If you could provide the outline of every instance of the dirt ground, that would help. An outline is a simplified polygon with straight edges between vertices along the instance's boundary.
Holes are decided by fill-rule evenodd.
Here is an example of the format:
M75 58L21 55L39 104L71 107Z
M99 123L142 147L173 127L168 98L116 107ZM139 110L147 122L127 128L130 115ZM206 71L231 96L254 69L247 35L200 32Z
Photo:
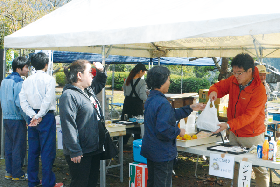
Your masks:
M207 159L205 160L201 157L199 157L198 165L197 170L197 178L195 175L195 168L197 156L192 154L179 152L179 158L177 163L174 168L175 174L173 177L173 187L207 187L209 186L216 187L220 186L229 187L231 186L231 179L219 178L208 175L209 169L209 164ZM106 187L128 187L129 181L129 163L133 163L133 157L132 144L133 138L130 138L129 142L124 148L124 178L123 183L120 182L119 175L119 168L112 168L108 170L106 178ZM55 173L57 182L62 182L64 185L64 187L69 187L71 179L70 179L68 166L66 162L62 153L62 150L58 150L56 159L54 165L53 169ZM26 181L13 181L4 179L5 172L5 168L4 159L0 160L0 187L21 187L28 186ZM279 180L274 174L273 177L273 187L280 187ZM255 186L255 181L253 178L250 185L253 187ZM39 174L39 178L41 178L41 171ZM116 163L113 159L113 164ZM24 167L25 172L27 167Z

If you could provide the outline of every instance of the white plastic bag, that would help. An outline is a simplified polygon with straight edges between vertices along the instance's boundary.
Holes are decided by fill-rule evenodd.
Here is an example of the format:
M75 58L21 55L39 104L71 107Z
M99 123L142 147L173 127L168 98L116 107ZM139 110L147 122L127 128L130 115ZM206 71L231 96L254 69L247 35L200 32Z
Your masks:
M221 127L217 126L219 123L217 115L217 109L215 108L214 101L212 101L212 109L210 106L211 102L210 99L209 99L205 108L202 112L198 117L196 122L197 128L207 130L213 132L214 132Z

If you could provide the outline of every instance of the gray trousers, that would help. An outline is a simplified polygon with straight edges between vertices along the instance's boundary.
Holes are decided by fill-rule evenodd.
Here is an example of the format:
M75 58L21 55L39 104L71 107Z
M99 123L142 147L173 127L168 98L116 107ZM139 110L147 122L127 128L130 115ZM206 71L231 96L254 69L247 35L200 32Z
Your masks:
M240 146L248 148L250 148L254 145L256 146L259 144L263 144L264 140L264 133L254 137L237 137L230 131L229 137L230 145ZM253 167L253 170L255 174L256 186L257 187L268 187L269 185L269 175L267 169L264 167ZM239 164L235 164L234 173L233 186L236 187L238 186L238 178Z

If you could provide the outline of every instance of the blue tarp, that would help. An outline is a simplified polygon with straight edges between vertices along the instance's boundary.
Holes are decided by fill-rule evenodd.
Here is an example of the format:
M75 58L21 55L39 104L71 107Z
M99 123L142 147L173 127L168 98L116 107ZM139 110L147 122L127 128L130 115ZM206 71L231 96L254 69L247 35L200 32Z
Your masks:
M75 52L57 51L53 51L53 62L56 63L71 63L76 60L81 59L85 59L91 62L102 62L102 55L100 54L87 53ZM175 65L196 66L215 66L214 61L210 58L201 58L191 61L189 61L193 58L186 58L166 57L161 57L160 60L160 64L163 65ZM109 55L105 60L106 64L133 64L142 63L148 65L150 61L153 65L158 65L158 58L151 58L139 57L125 56L113 55ZM219 62L220 65L222 61L218 58Z

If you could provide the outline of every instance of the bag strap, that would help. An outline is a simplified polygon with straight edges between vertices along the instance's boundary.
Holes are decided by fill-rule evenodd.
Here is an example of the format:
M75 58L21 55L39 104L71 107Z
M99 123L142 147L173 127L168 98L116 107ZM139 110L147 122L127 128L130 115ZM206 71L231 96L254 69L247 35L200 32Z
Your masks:
M88 96L84 91L83 93L78 91L79 90L71 89L81 94L87 98L90 102L95 110L101 122L103 120L104 127L105 129L105 125L104 116L98 112L97 108L95 108L94 104L91 102L90 97L90 96ZM92 96L96 102L100 110L102 109L101 108L99 102L95 96L96 95L90 92L91 96ZM87 91L89 91L88 89ZM99 111L101 112L103 111Z
M133 86L133 81L132 79L131 84L132 90L129 96L132 97L132 96L134 92L135 96L139 98L139 97L135 90L136 85L138 84L141 78L138 78Z

